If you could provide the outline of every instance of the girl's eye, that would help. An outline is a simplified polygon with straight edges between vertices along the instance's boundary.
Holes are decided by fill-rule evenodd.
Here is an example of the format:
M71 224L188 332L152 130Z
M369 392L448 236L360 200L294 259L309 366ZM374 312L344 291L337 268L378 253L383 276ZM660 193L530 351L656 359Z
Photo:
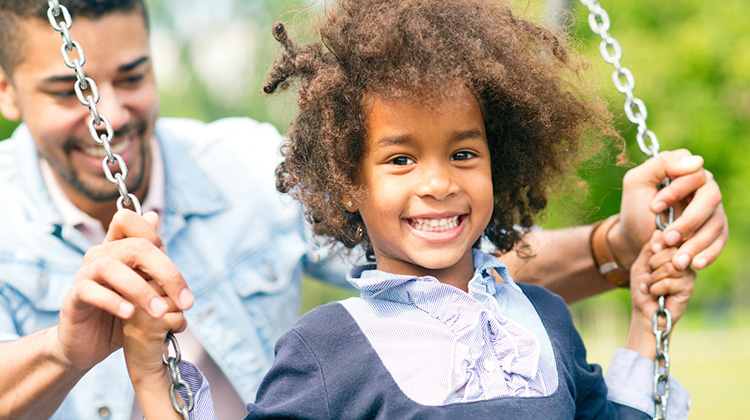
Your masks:
M407 165L415 163L412 159L406 156L398 156L393 158L388 162L395 165Z
M451 160L467 160L477 156L473 153L468 151L459 151L452 156Z

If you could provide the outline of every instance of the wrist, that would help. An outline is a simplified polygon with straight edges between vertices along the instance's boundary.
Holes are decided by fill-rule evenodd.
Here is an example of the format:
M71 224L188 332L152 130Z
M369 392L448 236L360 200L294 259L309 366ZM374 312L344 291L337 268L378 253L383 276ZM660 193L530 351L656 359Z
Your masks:
M624 229L619 215L617 215L618 220L611 227L607 233L606 238L611 250L613 256L618 265L628 271L636 259L640 251L640 247L631 243L628 239L627 233Z
M59 367L61 371L67 374L73 374L78 373L82 375L90 369L77 366L73 361L68 358L63 349L63 345L60 340L59 331L59 326L56 325L44 331L43 339L44 343L43 357L49 360L55 365Z
M627 349L635 351L652 360L655 360L656 355L655 344L655 338L651 326L651 321L644 318L634 312L631 321L627 338L626 347Z
M590 236L590 247L593 260L597 270L608 282L617 287L628 287L630 279L629 266L624 265L617 259L610 243L610 236L614 228L620 227L619 215L615 215L603 221L598 222L593 226Z

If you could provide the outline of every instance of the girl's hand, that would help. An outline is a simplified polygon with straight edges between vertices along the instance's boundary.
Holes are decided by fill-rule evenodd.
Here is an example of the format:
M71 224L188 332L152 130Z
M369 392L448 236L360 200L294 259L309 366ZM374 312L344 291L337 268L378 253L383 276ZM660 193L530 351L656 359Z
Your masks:
M631 282L632 316L628 337L627 348L634 350L652 359L655 359L655 338L653 334L652 323L653 314L658 308L658 300L659 296L665 295L665 307L671 311L673 326L680 319L694 290L695 273L692 269L678 270L672 262L673 257L679 250L675 247L664 247L662 240L662 232L657 230L652 236L651 240L645 244L638 257L631 268Z
M128 319L122 320L122 339L127 368L139 402L146 418L157 418L161 419L180 418L172 407L169 391L170 380L167 369L162 360L162 356L166 349L165 340L168 332L178 333L185 330L187 323L182 313L176 306L172 300L165 296L163 289L153 281L149 281L150 285L162 296L167 303L168 307L167 313L159 318L154 318L138 306L134 314Z

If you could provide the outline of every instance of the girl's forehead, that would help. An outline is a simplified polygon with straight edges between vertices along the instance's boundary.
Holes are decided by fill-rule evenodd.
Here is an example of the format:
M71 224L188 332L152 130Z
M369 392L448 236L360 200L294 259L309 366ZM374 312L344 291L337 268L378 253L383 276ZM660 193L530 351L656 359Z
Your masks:
M380 91L367 91L362 97L362 107L366 116L371 112L374 106L386 104L392 106L429 109L434 113L442 113L469 109L480 103L476 95L466 84L457 82L448 82L445 86L439 87L421 86L417 87L411 86L401 87Z

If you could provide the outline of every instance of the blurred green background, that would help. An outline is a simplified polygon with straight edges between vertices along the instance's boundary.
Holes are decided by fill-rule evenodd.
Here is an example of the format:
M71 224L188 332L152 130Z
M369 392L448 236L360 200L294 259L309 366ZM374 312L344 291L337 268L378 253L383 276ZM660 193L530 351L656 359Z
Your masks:
M746 0L725 0L721 2L690 0L657 2L642 0L615 1L602 1L612 20L610 32L624 48L623 65L633 71L636 81L635 95L644 100L648 108L648 126L657 134L663 151L684 147L705 158L705 164L721 187L732 234L720 259L699 274L695 295L672 340L672 372L691 392L694 402L691 419L750 419L750 401L744 396L750 389L746 379L750 374L750 284L747 280L750 258L741 244L750 241L750 198L745 196L750 170L750 34L750 3ZM163 116L190 117L208 121L227 116L248 116L275 124L282 132L295 111L293 95L268 97L258 94L273 56L280 51L270 36L270 26L279 16L298 33L310 29L306 19L320 12L320 3L295 13L308 2L301 0L197 0L169 1L147 0L151 11L154 60L161 92ZM614 153L610 153L605 165L580 172L589 184L588 194L558 198L541 221L542 227L551 228L591 222L618 212L621 180L627 168L614 166ZM615 347L624 344L629 312L629 297L625 291L614 291L573 306L574 316L589 349L589 359L606 365ZM617 128L628 143L628 159L635 165L645 160L635 145L635 127L622 115L623 96L611 86L611 67L601 60L598 50L599 38L588 29L586 8L573 1L569 19L576 46L588 57L592 65L590 76L608 100L617 118ZM350 293L307 278L304 285L303 311ZM518 2L520 7L537 16L548 16L544 1ZM18 123L0 119L0 138L7 138Z

